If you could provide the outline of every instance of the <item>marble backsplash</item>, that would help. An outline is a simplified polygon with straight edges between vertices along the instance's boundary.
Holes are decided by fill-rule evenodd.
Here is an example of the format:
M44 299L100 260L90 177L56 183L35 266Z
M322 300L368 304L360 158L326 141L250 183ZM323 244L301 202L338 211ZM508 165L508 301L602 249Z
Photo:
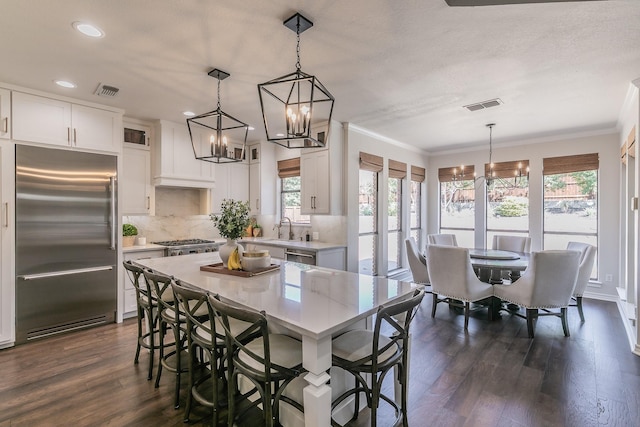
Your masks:
M139 236L146 237L148 243L159 241L197 238L204 239L220 238L218 230L214 227L209 215L173 215L157 216L122 216L123 223L130 223L138 228ZM294 235L294 240L304 239L307 231L311 234L315 231L320 235L318 241L345 244L346 228L346 218L341 216L312 216L310 226L292 226L292 231ZM254 218L263 226L263 237L272 238L277 238L277 231L274 227L275 219L274 215L262 215ZM286 238L288 231L288 224L282 226L281 238Z

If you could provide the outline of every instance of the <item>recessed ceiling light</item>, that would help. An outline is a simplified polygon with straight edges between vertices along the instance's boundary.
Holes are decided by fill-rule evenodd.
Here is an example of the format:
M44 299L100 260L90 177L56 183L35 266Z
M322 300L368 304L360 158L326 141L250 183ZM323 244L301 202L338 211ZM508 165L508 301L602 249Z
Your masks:
M282 133L277 133L276 136L278 137L282 137L285 135Z
M248 130L253 131L251 130L255 130L256 129L252 126L250 126L249 125Z
M189 117L195 116L195 113L191 111L185 111L184 110L183 115Z
M90 37L96 38L100 38L104 37L104 32L99 28L89 23L76 21L72 23L72 26L81 33Z
M65 88L76 88L76 84L73 83L69 81L61 80L55 80L54 82L58 85Z

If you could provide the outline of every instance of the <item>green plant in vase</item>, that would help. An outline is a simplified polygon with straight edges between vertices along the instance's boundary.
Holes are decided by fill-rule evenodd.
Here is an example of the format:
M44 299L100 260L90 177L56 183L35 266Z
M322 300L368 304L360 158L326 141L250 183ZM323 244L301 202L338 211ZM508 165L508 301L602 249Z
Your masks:
M138 232L137 228L134 225L125 223L122 230L123 242L123 247L132 246L134 245L136 236L137 236Z
M221 236L227 238L227 243L221 246L219 250L219 254L222 260L224 267L227 267L227 261L231 252L237 248L241 251L241 247L237 244L236 240L242 237L246 229L250 223L249 210L250 212L249 202L238 201L231 199L224 199L221 205L220 214L211 214L210 217Z

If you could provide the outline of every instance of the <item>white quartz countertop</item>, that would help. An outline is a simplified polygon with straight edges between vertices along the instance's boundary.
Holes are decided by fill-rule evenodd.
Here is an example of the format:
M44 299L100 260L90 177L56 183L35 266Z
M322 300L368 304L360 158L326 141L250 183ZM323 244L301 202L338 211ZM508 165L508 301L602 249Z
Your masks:
M123 253L134 252L140 252L157 250L161 250L165 249L165 246L149 243L150 244L142 245L137 245L125 247L122 248Z
M342 244L330 243L322 242L293 240L273 239L260 237L252 238L247 237L240 239L241 243L251 244L252 243L258 244L278 247L300 249L314 251L318 251L341 248L346 248L346 246Z
M199 270L201 266L220 262L218 252L168 257L133 261L138 264L218 295L222 298L258 310L264 310L268 317L291 331L317 339L333 335L352 324L373 314L380 304L408 295L416 288L415 284L343 271L329 269L286 261L272 260L281 265L279 270L248 278L203 271Z

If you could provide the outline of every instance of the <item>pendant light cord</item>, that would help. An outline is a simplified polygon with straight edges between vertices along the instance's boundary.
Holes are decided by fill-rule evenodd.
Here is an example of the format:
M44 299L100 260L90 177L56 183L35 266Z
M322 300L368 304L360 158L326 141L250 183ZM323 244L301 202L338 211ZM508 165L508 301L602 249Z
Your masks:
M218 77L217 88L217 107L219 111L221 109L220 94L220 80Z
M297 56L296 69L299 71L301 69L300 60L300 25L299 18L296 26L297 42L296 54Z

